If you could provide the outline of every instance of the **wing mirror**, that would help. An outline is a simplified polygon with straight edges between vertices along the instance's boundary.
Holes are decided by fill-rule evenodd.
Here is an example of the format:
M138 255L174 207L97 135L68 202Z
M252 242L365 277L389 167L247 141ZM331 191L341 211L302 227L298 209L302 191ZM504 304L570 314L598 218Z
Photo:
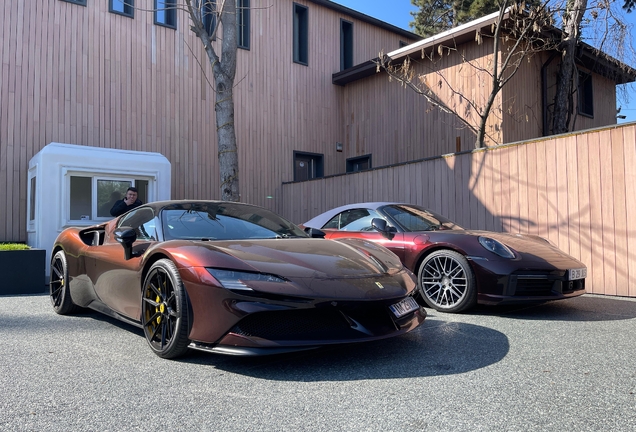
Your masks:
M114 232L115 239L122 244L125 254L125 260L129 260L137 255L133 251L133 244L137 238L137 233L133 228L129 227L121 227Z
M312 238L325 238L326 234L325 232L321 230L316 228L307 227L303 230Z
M392 226L388 226L386 221L381 218L373 218L371 222L372 227L378 231L386 238L389 240L392 240L397 232L396 228Z

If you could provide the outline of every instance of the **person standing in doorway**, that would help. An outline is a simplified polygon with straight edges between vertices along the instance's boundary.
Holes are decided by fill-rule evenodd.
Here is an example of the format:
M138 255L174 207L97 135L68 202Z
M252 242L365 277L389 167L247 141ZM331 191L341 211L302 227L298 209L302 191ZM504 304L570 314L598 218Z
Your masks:
M111 207L110 214L114 217L120 216L128 211L140 206L143 203L138 198L138 190L134 187L129 187L124 198L118 201Z

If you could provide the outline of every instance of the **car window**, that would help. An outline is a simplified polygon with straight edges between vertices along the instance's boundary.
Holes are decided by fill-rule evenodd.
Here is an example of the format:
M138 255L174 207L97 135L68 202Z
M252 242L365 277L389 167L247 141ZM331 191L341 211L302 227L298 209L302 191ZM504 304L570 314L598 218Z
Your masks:
M374 229L371 225L372 218L383 218L376 211L367 209L350 209L340 213L334 217L321 228L327 229L331 228L346 231L373 231Z
M117 227L128 226L136 230L137 234L137 239L142 240L157 241L154 212L150 207L144 207L131 211L118 221Z
M166 239L212 239L227 240L299 237L308 237L301 229L284 219L265 209L252 206L226 203L220 204L179 204L164 208L161 214L163 230Z
M383 211L394 219L405 231L410 232L452 229L463 229L453 222L437 214L418 206L406 205L391 205L383 208Z

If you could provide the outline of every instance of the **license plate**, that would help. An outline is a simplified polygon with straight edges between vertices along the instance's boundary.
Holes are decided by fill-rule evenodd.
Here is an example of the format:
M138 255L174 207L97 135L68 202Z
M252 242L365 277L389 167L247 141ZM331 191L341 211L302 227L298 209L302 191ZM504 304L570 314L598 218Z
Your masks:
M390 309L395 316L399 318L415 310L419 309L418 303L411 297L407 297L399 302L389 306Z
M568 280L572 281L573 280L583 279L586 278L587 274L587 268L582 268L578 269L569 269L568 272Z

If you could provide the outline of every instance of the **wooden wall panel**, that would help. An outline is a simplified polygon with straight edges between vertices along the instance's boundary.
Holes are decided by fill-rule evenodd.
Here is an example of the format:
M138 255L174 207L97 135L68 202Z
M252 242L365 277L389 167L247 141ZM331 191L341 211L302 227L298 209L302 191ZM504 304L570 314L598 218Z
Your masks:
M201 43L190 30L189 18L183 10L177 13L177 30L154 25L153 13L143 10L152 8L152 0L139 0L133 19L108 12L108 1L89 1L85 7L59 0L8 2L0 19L0 197L6 205L0 215L0 241L26 241L27 162L48 143L55 142L163 153L172 163L172 198L219 198L219 188L216 133L211 69ZM340 105L343 89L331 83L331 76L340 69L340 17L354 24L354 62L363 62L378 55L380 49L391 50L398 48L402 36L305 0L296 1L309 7L310 29L309 66L294 64L292 60L292 0L252 0L250 50L239 50L235 89L235 116L239 154L241 200L275 209L280 206L281 182L293 180L293 150L324 154L326 174L344 171L346 155L336 152L335 143L343 140L344 129ZM214 46L220 50L220 37Z
M586 264L588 268L587 289L590 293L636 297L636 230L630 228L629 222L636 219L636 200L630 199L633 194L630 188L636 183L636 123L554 137L550 139L493 147L358 173L283 185L284 208L283 215L296 223L302 223L328 209L353 202L391 200L412 202L442 213L466 228L525 233L541 235ZM299 205L297 197L311 196L311 208ZM359 184L372 184L365 193L360 193Z

